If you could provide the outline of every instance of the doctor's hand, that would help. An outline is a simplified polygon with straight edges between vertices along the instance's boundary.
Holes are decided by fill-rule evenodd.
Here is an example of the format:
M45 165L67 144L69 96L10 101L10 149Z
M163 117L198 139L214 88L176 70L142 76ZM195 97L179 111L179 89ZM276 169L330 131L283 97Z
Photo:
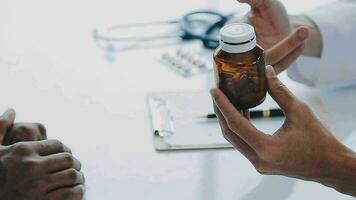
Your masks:
M286 118L284 124L272 135L268 135L258 130L232 105L224 94L218 89L212 89L211 92L214 102L215 110L225 137L232 145L246 157L261 174L276 174L308 180L315 181L347 194L356 195L356 154L337 140L323 125L312 112L309 107L295 97L279 80L272 67L268 65L266 73L268 84L268 92L284 111Z
M282 3L276 0L237 0L242 3L248 3L251 7L251 9L247 16L247 19L236 19L231 22L246 22L254 26L257 38L257 43L265 49L267 65L273 65L277 74L288 68L302 53L305 47L304 41L308 38L309 30L303 26L298 27L297 29L292 31L291 25L285 8Z
M270 48L288 36L291 32L291 26L288 15L284 6L280 1L276 0L237 0L241 3L246 3L250 5L251 9L247 16L247 22L254 26L256 33L257 37L257 41L263 48L268 49Z

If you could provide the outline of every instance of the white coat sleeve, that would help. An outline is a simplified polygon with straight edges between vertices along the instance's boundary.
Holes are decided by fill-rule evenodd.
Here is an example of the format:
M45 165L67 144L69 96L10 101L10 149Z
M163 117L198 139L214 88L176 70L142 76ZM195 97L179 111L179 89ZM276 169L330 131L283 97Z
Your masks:
M321 88L331 88L356 85L356 0L342 0L330 3L305 13L317 26L321 33L322 37L322 51L321 58L303 57L298 59L297 63L290 67L287 72L290 78L298 82L311 86Z

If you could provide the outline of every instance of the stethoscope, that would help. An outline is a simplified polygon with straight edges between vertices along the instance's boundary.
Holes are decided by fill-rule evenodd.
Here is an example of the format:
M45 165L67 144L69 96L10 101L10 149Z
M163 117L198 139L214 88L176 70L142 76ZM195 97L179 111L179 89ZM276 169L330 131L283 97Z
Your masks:
M118 25L107 28L106 32L115 31L122 29L127 29L135 27L142 27L157 26L167 24L177 24L179 29L166 33L152 36L132 37L127 37L113 36L109 34L104 34L99 31L101 30L95 29L93 33L94 40L100 43L105 43L107 46L107 48L112 48L112 50L117 50L116 45L123 42L127 43L129 42L136 43L150 42L160 40L166 40L180 37L181 41L199 40L202 42L203 46L209 49L216 49L219 45L219 40L217 36L218 31L233 15L225 15L221 13L215 11L207 10L201 10L199 11L195 11L185 14L181 19L168 21L154 22L131 24L122 25Z
M192 12L185 15L179 22L179 26L183 33L185 33L180 37L184 40L201 40L204 46L209 49L215 49L219 44L219 40L216 35L211 34L213 33L220 29L231 17L231 15L224 15L220 13L213 11L195 11L197 12ZM205 15L216 16L218 20L214 21L208 22L206 27L205 28L202 33L198 33L193 30L190 23L194 22L193 16L198 14L203 14Z

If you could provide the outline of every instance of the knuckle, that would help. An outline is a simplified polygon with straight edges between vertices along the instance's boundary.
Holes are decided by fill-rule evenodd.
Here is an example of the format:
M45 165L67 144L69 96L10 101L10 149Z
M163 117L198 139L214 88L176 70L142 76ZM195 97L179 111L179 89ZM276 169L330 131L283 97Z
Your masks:
M12 147L15 154L20 155L26 155L30 153L31 151L31 147L27 144L24 142L21 142L14 144Z
M67 171L67 175L68 179L74 182L79 179L80 176L79 175L78 171L73 168L72 168Z
M36 145L39 147L37 148L42 150L48 148L48 144L47 141L45 142L36 142Z
M68 163L70 166L74 166L75 162L75 158L69 153L64 153L63 158L67 164Z
M63 152L64 150L65 152L65 147L63 143L61 141L54 139L56 140L52 140L52 142L53 146L57 147L59 150Z
M51 141L53 142L53 144L59 147L64 145L63 144L61 141L55 139Z
M46 137L46 131L47 133L46 128L44 125L40 123L36 123L36 125L42 137L42 139L46 139L47 135Z
M78 162L78 170L81 170L82 168L82 163L80 161L76 161Z
M85 177L83 173L79 171L77 171L77 178L75 180L75 184L84 184L85 182Z
M80 172L80 176L82 177L82 183L83 185L86 181L85 176L83 172Z

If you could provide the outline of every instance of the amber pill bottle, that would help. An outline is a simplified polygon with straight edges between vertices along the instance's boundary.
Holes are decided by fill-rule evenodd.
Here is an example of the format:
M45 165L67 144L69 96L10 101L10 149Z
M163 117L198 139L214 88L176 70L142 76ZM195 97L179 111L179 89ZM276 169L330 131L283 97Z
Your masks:
M243 23L235 23L224 26L220 31L220 45L216 50L214 54L215 70L215 78L217 86L228 98L233 105L238 109L248 109L256 106L260 104L264 101L266 94L265 60L264 55L264 51L256 42L256 37L254 29L251 25Z

